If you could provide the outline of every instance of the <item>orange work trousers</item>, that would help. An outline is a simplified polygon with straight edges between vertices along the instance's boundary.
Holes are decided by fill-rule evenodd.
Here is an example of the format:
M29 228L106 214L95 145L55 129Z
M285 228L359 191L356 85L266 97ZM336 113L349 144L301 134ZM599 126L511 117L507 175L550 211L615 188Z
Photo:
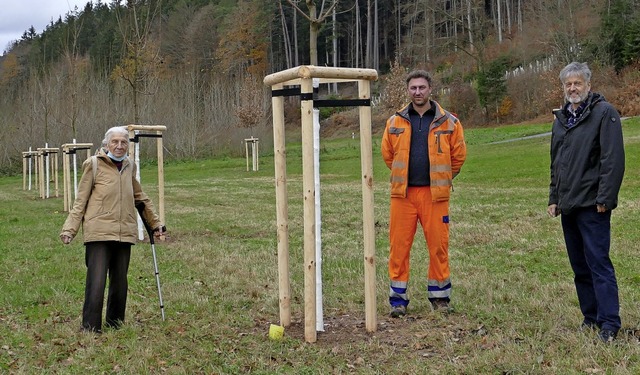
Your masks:
M409 264L410 253L417 227L417 222L421 224L429 253L429 263L427 279L428 296L430 300L443 298L449 300L451 292L450 271L448 257L449 227L449 201L432 202L431 190L429 186L422 187L408 187L406 198L391 198L390 213L390 240L389 273L391 282L390 303L393 306L401 304L406 306L409 302L406 293L410 270Z

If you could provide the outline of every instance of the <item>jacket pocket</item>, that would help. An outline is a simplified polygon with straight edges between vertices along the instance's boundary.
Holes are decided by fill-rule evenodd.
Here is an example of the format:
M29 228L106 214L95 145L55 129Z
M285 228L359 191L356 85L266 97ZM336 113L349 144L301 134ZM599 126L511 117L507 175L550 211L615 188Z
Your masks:
M453 132L452 130L445 130L441 131L435 131L435 135L436 137L435 142L437 147L437 151L438 155L443 153L442 143L446 141L445 148L449 148L449 138L447 137L441 137L444 135L449 136L454 133Z

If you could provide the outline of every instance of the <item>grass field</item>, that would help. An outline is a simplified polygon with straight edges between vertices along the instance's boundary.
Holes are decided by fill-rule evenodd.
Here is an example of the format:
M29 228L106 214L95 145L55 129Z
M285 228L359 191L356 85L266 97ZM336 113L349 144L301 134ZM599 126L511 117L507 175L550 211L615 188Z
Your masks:
M640 239L639 192L640 118L624 121L627 166L618 209L614 211L612 255L619 281L623 327L618 342L608 346L597 342L595 332L578 331L581 319L559 221L546 216L549 164L549 136L502 143L493 142L548 132L549 124L466 130L469 155L452 193L450 252L455 313L444 315L432 312L427 301L425 279L428 261L423 237L417 234L412 254L411 302L407 318L393 320L387 317L388 171L380 156L380 140L376 137L373 150L375 183L377 332L368 334L364 327L364 294L359 140L351 138L321 141L322 238L325 327L314 344L305 343L303 332L302 202L301 145L287 145L292 306L293 322L280 342L267 339L269 324L279 322L273 155L262 155L259 172L246 172L245 160L232 158L165 163L168 241L156 244L167 320L161 321L149 243L142 242L133 247L126 323L121 330L95 335L79 332L84 285L84 248L79 238L66 247L57 238L66 215L61 198L40 200L36 191L22 191L22 176L0 178L0 373L15 374L272 374L276 373L311 374L640 374L640 276L638 254ZM155 165L143 165L142 184L153 199L157 196Z

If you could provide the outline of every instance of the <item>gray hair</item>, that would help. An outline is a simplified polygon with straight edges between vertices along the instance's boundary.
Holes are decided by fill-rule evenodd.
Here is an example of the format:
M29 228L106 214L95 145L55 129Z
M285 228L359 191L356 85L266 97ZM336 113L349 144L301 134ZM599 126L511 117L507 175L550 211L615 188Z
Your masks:
M424 78L428 83L430 88L433 87L432 81L433 81L431 74L424 70L415 70L411 72L406 76L406 84L408 85L410 80L417 78Z
M585 83L589 83L592 75L591 71L586 63L572 62L564 67L559 74L559 78L562 83L564 83L566 79L570 76L581 76L585 81Z
M120 126L109 128L105 134L104 138L102 141L102 145L105 146L110 142L112 137L117 134L120 135L124 136L128 139L129 138L129 134L128 130L124 127Z

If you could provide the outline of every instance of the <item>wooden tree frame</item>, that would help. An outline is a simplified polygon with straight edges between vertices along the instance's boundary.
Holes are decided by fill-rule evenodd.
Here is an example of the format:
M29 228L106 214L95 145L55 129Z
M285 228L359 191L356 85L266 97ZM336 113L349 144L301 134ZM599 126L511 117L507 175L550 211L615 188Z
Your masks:
M22 152L23 166L23 190L31 190L31 176L33 173L35 177L34 180L37 189L38 173L38 151L26 151Z
M90 158L92 153L93 143L69 143L61 145L61 147L63 154L63 197L64 195L63 209L65 212L69 212L73 205L75 195L72 194L72 190L75 193L76 185L71 183L71 155L76 155L78 150L86 150L86 159Z
M160 220L163 225L166 225L165 216L164 183L163 149L162 135L166 130L166 126L160 125L137 125L131 124L126 126L129 133L129 139L130 143L138 143L140 137L148 137L157 138L157 153L158 175L158 213ZM129 146L129 157L135 161L136 153L135 147Z
M38 169L40 173L39 176L40 198L45 199L50 197L50 192L49 185L51 176L53 177L55 188L55 197L59 197L58 161L58 157L59 149L57 148L45 147L36 149L38 153L37 156L39 165ZM53 162L50 158L50 155L53 155Z
M284 96L293 95L285 86L300 86L299 93L301 101L302 139L304 238L304 269L305 341L314 343L317 339L316 325L316 288L315 199L313 133L313 79L319 79L320 83L358 82L359 103L363 212L364 274L365 310L365 325L368 332L377 331L375 283L375 228L374 217L372 143L370 98L371 94L370 82L378 79L377 71L372 69L341 68L310 66L300 66L265 76L263 83L272 88L272 95L276 197L280 323L285 326L289 326L291 322L290 303L288 213L286 177L286 156L284 110Z
M245 144L246 166L248 172L249 170L249 156L251 153L252 165L252 171L259 171L259 139L252 136L252 137L244 139ZM249 151L251 148L251 152Z

